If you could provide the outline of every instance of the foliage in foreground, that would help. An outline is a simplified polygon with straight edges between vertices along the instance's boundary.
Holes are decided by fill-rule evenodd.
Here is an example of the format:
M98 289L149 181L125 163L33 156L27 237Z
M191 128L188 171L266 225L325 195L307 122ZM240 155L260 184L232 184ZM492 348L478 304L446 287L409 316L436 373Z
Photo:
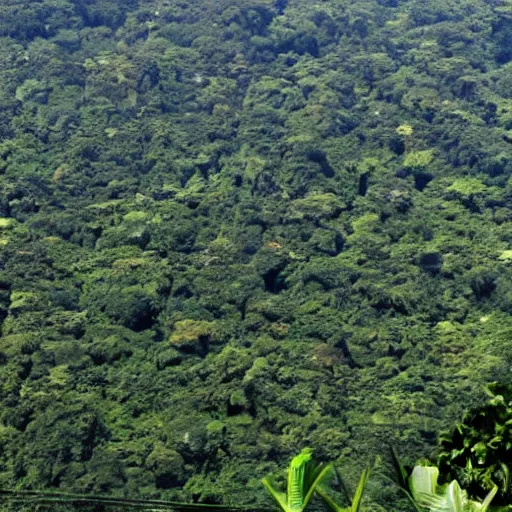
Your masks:
M269 477L265 477L262 482L267 490L279 507L282 512L302 512L307 506L315 493L320 496L328 509L332 512L358 512L360 507L366 484L370 475L370 468L365 469L362 474L354 496L350 496L337 468L331 464L317 464L310 449L305 449L291 460L287 476L287 492L281 492ZM334 473L345 499L349 503L349 507L342 507L333 500L324 486L326 480Z
M319 495L329 512L359 512L367 483L370 476L370 468L365 469L361 475L357 488L353 497L349 495L347 488L337 469L331 464L319 464L314 460L311 449L306 448L291 460L287 474L287 490L283 492L267 477L261 481L279 508L281 512L304 512L315 494ZM456 480L442 486L438 486L439 468L431 466L415 466L409 475L392 450L393 461L398 484L405 493L416 512L487 512L498 489L496 485L482 502L471 500ZM206 512L216 510L220 512L262 512L254 507L240 505L233 507L220 505L176 503L159 500L134 500L112 497L91 496L31 491L0 490L0 497L9 504L50 508L61 506L76 507L97 507L130 510L154 510L180 512ZM325 483L335 473L343 495L349 504L346 508L338 504L329 494Z
M438 486L439 470L437 467L429 466L416 466L411 475L409 484L411 491L412 500L418 505L417 510L421 507L425 508L432 512L486 512L498 490L495 486L485 498L483 502L479 502L469 499L466 491L461 489L459 483L455 480L442 486Z
M496 501L504 505L510 503L512 498L510 476L512 457L512 390L509 385L493 384L488 387L490 398L487 403L482 406L469 411L450 433L446 433L440 437L438 458L438 464L442 474L448 479L455 478L464 486L472 496L478 496L482 498L495 487L499 490Z
M304 449L301 453L293 458L290 463L288 470L286 492L280 492L267 476L263 480L263 484L269 493L283 512L303 512L322 481L331 470L331 466L319 464L314 460L310 449Z

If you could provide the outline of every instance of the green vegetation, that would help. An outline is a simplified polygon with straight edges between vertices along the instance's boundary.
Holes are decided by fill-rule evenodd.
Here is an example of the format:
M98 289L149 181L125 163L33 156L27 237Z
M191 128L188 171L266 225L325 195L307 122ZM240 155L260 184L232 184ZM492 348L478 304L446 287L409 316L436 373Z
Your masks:
M329 465L324 466L316 464L310 449L304 449L301 453L292 459L288 470L287 481L287 489L286 493L280 492L271 482L268 478L263 478L263 484L276 503L283 512L303 512L308 505L319 485L331 469Z
M504 505L509 504L512 498L510 480L510 462L512 451L511 431L512 425L512 392L509 386L497 385L490 386L489 393L491 397L488 403L467 413L461 422L456 425L452 432L441 436L438 457L438 465L446 476L455 478L463 484L473 496L483 496L495 487L500 490L496 501Z
M389 441L408 463L433 454L439 436L471 407L486 407L484 385L496 381L509 386L512 354L512 8L509 0L144 0L4 0L0 12L0 487L167 501L268 507L273 503L260 482L308 445L322 463L342 464L349 488L357 489L360 473ZM508 462L494 456L508 441L466 417L462 435L475 450L462 449L454 433L439 451L441 475L458 482L474 502L498 485L497 503L508 503ZM409 510L394 491L369 481L365 489L370 511Z
M413 471L410 477L410 485L414 502L418 504L418 510L420 506L434 512L448 511L453 512L487 512L497 490L495 486L482 503L468 499L466 492L462 490L458 482L455 480L439 489L438 484L439 471L436 467L426 466L416 466Z
M345 501L349 503L349 506L345 507L341 506L335 502L321 486L318 487L317 492L323 500L329 511L334 512L357 512L361 509L362 501L370 475L370 468L366 468L362 473L357 487L353 497L350 496L344 483L338 471L336 469L336 475L342 491L344 494Z
M331 464L318 464L313 458L312 451L307 447L291 460L287 473L287 492L281 492L267 476L261 481L281 511L305 511L315 494L319 496L328 510L332 512L359 512L370 474L370 467L363 471L353 499L351 498L338 469ZM482 502L470 500L456 480L442 487L438 486L439 471L437 467L429 466L415 466L410 475L398 460L393 450L392 457L396 472L397 484L405 493L416 511L447 512L487 512L498 489L495 485ZM160 510L172 510L182 512L205 511L214 509L229 512L251 511L258 512L258 509L248 506L227 507L213 504L189 504L155 500L137 500L129 499L31 491L0 490L0 495L8 505L30 505L38 507L53 507L57 505L114 508L125 510L137 509ZM350 505L345 508L337 504L330 496L324 484L334 471L342 493Z

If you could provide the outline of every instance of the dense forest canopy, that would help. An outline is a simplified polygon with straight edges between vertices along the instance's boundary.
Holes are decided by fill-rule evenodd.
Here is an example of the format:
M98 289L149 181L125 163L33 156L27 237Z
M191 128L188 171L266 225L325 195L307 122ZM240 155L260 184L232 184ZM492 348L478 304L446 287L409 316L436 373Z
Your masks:
M347 459L358 470L390 440L405 457L430 456L439 433L451 425L467 407L481 402L485 382L510 380L512 355L512 0L1 0L0 15L0 487L42 488L207 502L269 504L259 480L280 468L305 445L312 447L321 460Z

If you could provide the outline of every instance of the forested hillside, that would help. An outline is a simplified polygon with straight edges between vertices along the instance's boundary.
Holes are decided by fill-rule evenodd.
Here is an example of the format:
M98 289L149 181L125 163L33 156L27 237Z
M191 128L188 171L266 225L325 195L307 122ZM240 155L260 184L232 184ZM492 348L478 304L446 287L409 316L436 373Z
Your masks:
M310 446L321 460L344 460L354 475L389 442L410 459L432 455L438 434L453 424L467 407L481 403L485 382L511 382L512 351L512 0L1 0L0 15L0 486L211 502L270 504L259 479L282 468L303 446Z

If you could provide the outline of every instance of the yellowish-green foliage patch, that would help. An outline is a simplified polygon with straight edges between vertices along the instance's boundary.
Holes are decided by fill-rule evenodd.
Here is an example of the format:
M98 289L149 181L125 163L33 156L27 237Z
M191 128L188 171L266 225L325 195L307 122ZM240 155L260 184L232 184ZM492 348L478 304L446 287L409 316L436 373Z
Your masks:
M23 309L27 309L29 310L37 307L41 304L42 296L36 292L20 291L12 291L10 299L10 311L18 311Z
M140 222L146 220L148 217L148 213L143 211L131 211L123 216L123 220L126 222Z
M512 262L512 250L506 250L501 252L498 258L500 261L507 262Z
M126 259L122 259L116 260L112 263L112 267L117 269L126 270L135 269L150 264L150 260L143 258L128 258Z
M197 321L188 319L176 322L172 333L170 337L170 342L179 346L182 345L198 342L201 338L213 335L215 329L214 328L215 324L213 322Z
M8 218L0 218L0 229L9 229L13 228L16 224L16 222L14 219Z
M407 168L416 169L420 170L425 169L431 164L434 158L434 151L431 149L427 150L409 152L405 157L404 162L404 166Z
M414 131L412 126L408 124L402 124L396 128L396 133L403 136L408 137L412 135Z
M486 191L487 188L480 180L472 178L462 178L454 181L452 185L447 188L447 191L456 193L462 196L468 196L480 194Z
M293 202L293 207L301 217L320 218L330 218L339 214L346 205L343 204L335 194L313 193L303 199L298 199Z

